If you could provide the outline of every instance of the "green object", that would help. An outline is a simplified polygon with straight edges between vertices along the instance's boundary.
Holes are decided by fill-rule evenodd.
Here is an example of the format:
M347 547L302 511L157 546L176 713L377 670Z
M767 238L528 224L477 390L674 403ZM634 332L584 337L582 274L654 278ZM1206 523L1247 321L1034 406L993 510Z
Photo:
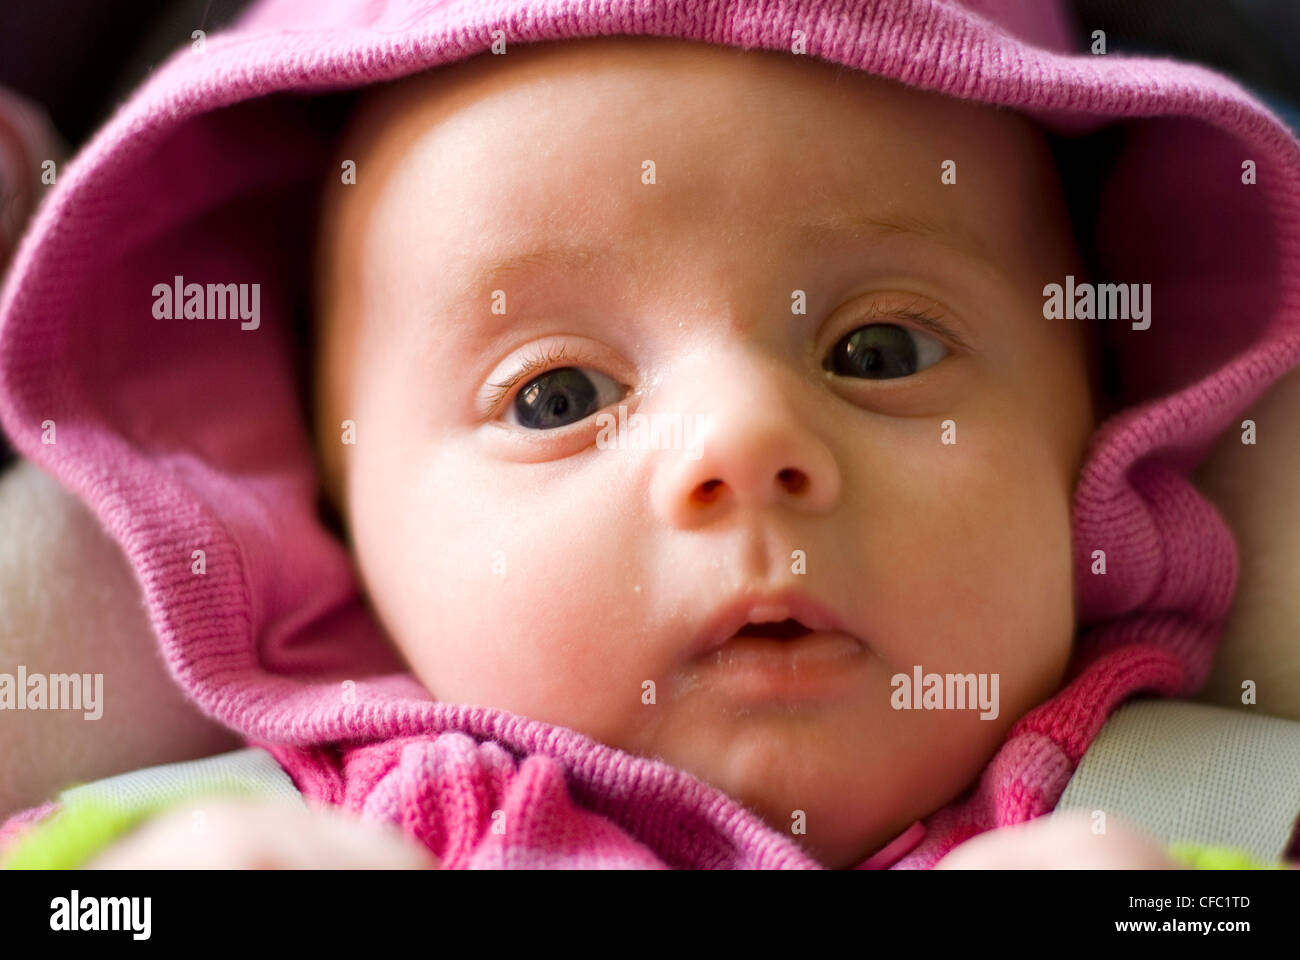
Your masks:
M1196 869L1289 869L1288 864L1265 864L1256 860L1247 853L1231 847L1181 842L1169 844L1168 852L1176 860Z
M209 785L203 785L183 794L157 798L132 806L92 796L70 798L56 813L32 827L16 841L9 855L0 866L6 869L77 869L88 863L101 851L145 821L186 801L216 794L231 795L250 795L254 792L232 786L215 790Z

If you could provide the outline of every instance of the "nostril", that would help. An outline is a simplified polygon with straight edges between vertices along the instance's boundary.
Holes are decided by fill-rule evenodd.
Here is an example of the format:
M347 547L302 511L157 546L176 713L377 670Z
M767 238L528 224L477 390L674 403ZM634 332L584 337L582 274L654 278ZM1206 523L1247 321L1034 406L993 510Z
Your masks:
M778 474L778 480L787 491L793 494L797 494L803 491L808 485L808 477L803 471L793 468L784 468Z
M715 501L719 495L719 489L722 485L722 481L715 479L711 479L700 484L697 488L694 495L696 500L701 502L708 503Z

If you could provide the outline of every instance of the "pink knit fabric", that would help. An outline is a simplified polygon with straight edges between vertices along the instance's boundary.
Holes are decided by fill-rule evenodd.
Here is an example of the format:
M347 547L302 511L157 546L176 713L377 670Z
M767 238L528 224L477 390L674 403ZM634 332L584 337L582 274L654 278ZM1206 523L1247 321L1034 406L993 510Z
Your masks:
M20 838L42 821L58 812L62 805L56 801L50 801L15 814L0 826L0 859L17 843Z
M487 50L499 28L513 44L615 33L648 34L788 52L796 29L807 35L807 55L963 98L1020 109L1063 136L1119 126L1124 147L1101 195L1094 226L1105 279L1153 284L1152 329L1106 331L1120 360L1124 408L1097 430L1072 503L1079 637L1065 689L1020 720L976 784L924 822L924 837L893 866L928 867L968 836L1050 812L1088 744L1116 706L1136 693L1188 696L1204 682L1236 581L1236 553L1228 527L1186 479L1220 434L1284 372L1300 363L1300 146L1260 104L1231 81L1198 67L1162 60L1071 53L1071 28L1056 5L1034 0L676 0L521 0L421 2L267 0L197 53L187 46L154 73L64 171L21 246L0 302L0 419L20 452L53 473L95 511L132 560L170 672L204 710L274 753L308 797L403 826L452 866L818 867L792 839L686 772L505 711L435 702L387 650L363 603L344 548L317 520L315 473L292 372L293 319L310 276L302 231L336 130L290 91L327 95L446 64ZM198 282L261 283L262 327L154 320L151 288L178 275ZM1106 550L1107 574L1090 574L1092 550ZM1245 159L1256 162L1258 184L1240 182ZM192 574L192 551L202 549L207 573ZM57 424L57 443L42 443L46 420Z

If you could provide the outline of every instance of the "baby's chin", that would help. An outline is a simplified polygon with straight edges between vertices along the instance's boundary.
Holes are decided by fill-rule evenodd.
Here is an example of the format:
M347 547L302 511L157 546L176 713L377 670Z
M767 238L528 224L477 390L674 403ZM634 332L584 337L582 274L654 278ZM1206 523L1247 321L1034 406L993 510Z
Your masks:
M686 735L656 744L654 754L727 794L763 819L771 828L790 837L826 867L839 868L855 867L913 823L939 808L949 797L942 793L946 784L933 783L935 767L954 768L944 761L945 748L936 742L925 752L854 710L822 711L779 709L754 710L721 724L698 724Z
M856 867L913 823L938 810L973 779L995 750L1008 721L987 722L948 711L898 711L892 708L886 665L872 664L843 687L763 700L749 687L659 684L657 701L652 706L635 697L634 710L625 697L535 697L536 687L516 703L499 690L499 703L483 702L482 696L465 700L574 730L626 753L662 760L725 793L829 868Z

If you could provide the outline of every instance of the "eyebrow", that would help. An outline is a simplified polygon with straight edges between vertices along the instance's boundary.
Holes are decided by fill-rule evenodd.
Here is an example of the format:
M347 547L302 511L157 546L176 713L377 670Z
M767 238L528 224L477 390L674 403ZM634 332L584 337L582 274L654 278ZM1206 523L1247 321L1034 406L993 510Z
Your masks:
M790 223L776 225L775 229L790 237L803 249L821 249L848 239L863 239L873 234L882 237L910 237L946 247L1009 280L1008 275L980 237L960 224L909 214L884 215L846 207L840 210ZM626 265L633 261L630 255L618 253L611 247L571 241L550 241L516 252L508 252L485 261L475 267L463 291L471 297L485 290L498 288L514 274L539 272L593 273L603 265ZM942 336L948 336L963 346L968 345L949 325L934 323L925 315L916 315L915 320Z
M860 238L871 233L886 237L900 236L911 237L942 245L1005 275L1001 265L980 236L959 223L910 214L880 215L850 208L802 221L791 228L791 235L807 245L822 246L847 236Z
M912 237L939 244L1002 272L1001 267L978 235L958 223L909 214L879 215L850 208L776 227L804 246L822 247L847 237L860 239L871 232L884 237L901 236ZM610 255L610 248L581 243L549 242L520 252L508 253L485 262L475 269L467 289L482 290L514 274L533 271L558 270L573 272L591 272L602 258Z
M561 269L571 272L590 271L597 263L600 257L609 255L610 249L584 244L556 242L529 249L523 252L507 254L488 261L475 270L469 286L470 290L481 290L496 285L513 274L533 270Z

